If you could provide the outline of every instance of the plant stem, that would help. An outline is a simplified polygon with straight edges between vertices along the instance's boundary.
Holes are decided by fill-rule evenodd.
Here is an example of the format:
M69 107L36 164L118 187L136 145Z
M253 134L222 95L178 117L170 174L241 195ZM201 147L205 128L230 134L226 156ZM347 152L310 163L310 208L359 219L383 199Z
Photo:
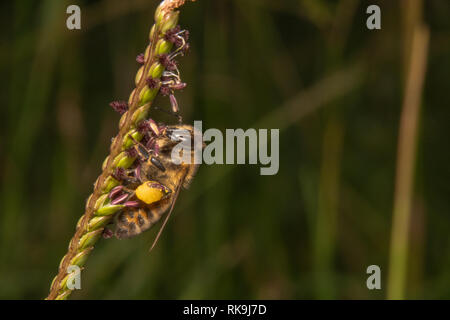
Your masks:
M388 291L387 295L388 299L403 299L405 298L409 244L409 232L411 216L414 180L414 174L417 144L417 135L422 91L425 76L429 36L429 32L427 27L421 24L417 24L414 29L411 46L411 54L406 85L405 95L400 122L398 145L397 167L391 241Z

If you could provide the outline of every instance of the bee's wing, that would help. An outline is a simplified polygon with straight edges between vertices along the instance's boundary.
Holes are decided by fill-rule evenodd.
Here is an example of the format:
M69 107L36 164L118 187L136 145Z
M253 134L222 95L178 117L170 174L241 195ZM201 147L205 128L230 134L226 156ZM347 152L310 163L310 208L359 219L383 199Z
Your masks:
M155 246L171 214L173 210L174 206L179 194L180 189L184 182L184 181L186 174L177 186L173 200L171 206L167 215L156 237L153 242L151 248L150 246L149 252L151 252Z

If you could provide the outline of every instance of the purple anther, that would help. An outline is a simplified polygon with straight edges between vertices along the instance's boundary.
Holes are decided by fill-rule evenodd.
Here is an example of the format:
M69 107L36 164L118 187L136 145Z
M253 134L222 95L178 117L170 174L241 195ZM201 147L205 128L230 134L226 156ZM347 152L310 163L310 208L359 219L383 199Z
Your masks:
M149 118L148 123L152 132L157 136L161 135L160 134L160 132L158 126L154 120Z
M146 82L149 88L152 89L156 89L159 85L160 82L159 79L155 79L151 77L150 77L146 79Z
M122 114L128 111L128 103L124 101L114 101L109 104L114 110L120 114Z
M135 168L134 173L136 178L140 181L141 181L141 166L139 165Z
M173 37L169 40L168 41L172 42L172 44L173 42L176 48L180 48L185 42L183 38L179 36L175 36Z
M169 99L171 104L172 110L174 113L178 113L179 110L177 101L174 95L172 94L170 94Z
M121 195L120 195L111 201L111 204L114 205L120 204L124 202L129 196L129 195L125 193Z
M139 207L140 203L139 205L139 202L135 201L128 201L123 204L127 207Z
M147 121L143 120L144 121L139 122L137 126L137 129L140 133L145 135L150 129L149 125Z
M169 62L167 64L166 69L169 71L173 71L177 70L177 61L175 60L169 60Z
M170 63L171 62L168 54L163 54L158 57L159 62L167 69L167 67Z
M181 90L185 88L186 88L187 84L182 82L181 82L171 85L171 88L175 90Z
M165 39L166 40L172 42L173 44L178 36L177 33L179 33L181 29L180 26L177 26L167 31L164 37Z
M144 64L145 62L145 57L143 53L139 54L136 58L136 61L140 64Z
M115 198L116 196L120 194L123 189L123 186L119 185L119 186L114 187L110 192L108 196L111 199Z

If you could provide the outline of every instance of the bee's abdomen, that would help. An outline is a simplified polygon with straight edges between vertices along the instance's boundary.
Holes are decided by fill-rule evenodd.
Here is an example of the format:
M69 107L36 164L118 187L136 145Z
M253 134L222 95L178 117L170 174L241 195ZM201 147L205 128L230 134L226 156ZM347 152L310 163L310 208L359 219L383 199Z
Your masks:
M146 206L139 208L127 208L118 214L116 218L116 226L115 235L117 239L129 238L137 235L147 230L160 220L161 217L167 209L168 206L165 204L166 200L162 200L157 206Z

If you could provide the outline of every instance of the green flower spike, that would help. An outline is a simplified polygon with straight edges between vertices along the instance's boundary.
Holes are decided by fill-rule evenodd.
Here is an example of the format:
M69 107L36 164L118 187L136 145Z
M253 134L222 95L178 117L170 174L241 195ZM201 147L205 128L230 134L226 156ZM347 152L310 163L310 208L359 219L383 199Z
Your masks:
M117 168L128 168L136 161L134 156L126 152L133 145L134 141L139 141L144 137L137 130L138 123L147 118L150 107L160 89L159 85L149 88L146 82L148 78L159 79L165 70L164 66L159 61L160 55L170 54L174 44L165 40L165 33L176 27L178 23L179 13L175 10L185 3L185 0L166 0L161 2L155 12L155 22L150 31L150 42L146 47L143 60L144 64L138 70L135 77L135 87L131 93L127 103L115 104L111 105L122 114L119 123L119 133L112 141L109 154L102 165L102 172L94 184L94 190L87 200L84 215L78 220L75 234L69 244L68 251L61 260L57 275L52 282L49 295L46 299L51 300L66 300L72 291L67 286L68 275L67 268L71 265L76 265L82 268L97 241L101 238L105 226L112 221L114 214L123 209L124 205L112 205L108 196L109 191L122 183L112 176Z

